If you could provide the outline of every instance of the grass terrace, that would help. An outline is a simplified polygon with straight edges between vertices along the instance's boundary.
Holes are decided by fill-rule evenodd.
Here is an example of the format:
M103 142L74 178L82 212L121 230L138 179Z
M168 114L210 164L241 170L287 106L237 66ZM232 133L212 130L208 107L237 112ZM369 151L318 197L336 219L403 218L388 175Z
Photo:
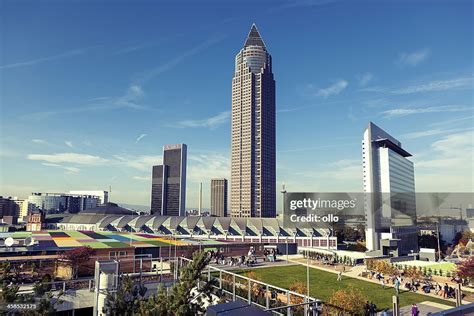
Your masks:
M389 309L391 308L392 297L395 292L394 288L388 287L384 289L378 284L344 276L341 282L336 282L337 274L320 270L314 268L310 268L310 296L327 301L331 298L334 291L346 288L351 285L359 289L368 297L370 301L376 304L378 310ZM296 280L306 284L306 266L302 265L291 266L274 267L243 270L237 272L243 274L251 270L264 282L288 289ZM453 302L448 301L420 294L409 292L402 290L400 296L400 302L401 306L405 306L426 301L430 301L447 305L454 306Z

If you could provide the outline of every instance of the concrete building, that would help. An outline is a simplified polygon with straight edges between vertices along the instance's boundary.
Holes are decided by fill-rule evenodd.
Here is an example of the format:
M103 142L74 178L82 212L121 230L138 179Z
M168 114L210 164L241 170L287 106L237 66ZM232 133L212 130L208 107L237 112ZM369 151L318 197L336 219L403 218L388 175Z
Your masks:
M39 210L43 211L47 213L64 213L62 212L76 213L86 209L95 207L100 204L99 202L100 198L98 196L88 195L73 194L57 193L32 193L28 198L28 202L32 204Z
M211 207L210 212L211 216L226 217L227 215L227 192L228 190L227 179L223 178L218 179L211 179Z
M377 126L371 121L365 131L362 144L363 166L363 179L365 198L366 230L366 245L369 250L380 250L388 256L396 243L397 246L397 254L402 255L418 251L416 220L416 202L413 164L408 158L411 154L404 150L400 142ZM386 249L380 245L382 239L390 242L383 242L384 245L391 245Z
M96 196L99 198L98 204L101 205L108 203L109 193L108 191L96 190L73 190L68 192L70 193L68 194L77 195Z
M36 209L35 205L31 203L26 199L20 199L14 198L14 201L18 207L18 221L21 222L26 222L28 215Z
M250 31L243 47L235 58L235 71L232 83L232 106L231 175L231 217L276 217L276 163L275 116L275 83L272 71L272 59L254 23Z
M159 165L153 166L152 171L151 214L160 215L185 216L186 173L187 157L187 146L184 144L178 144L174 145L165 145L163 149L163 164Z

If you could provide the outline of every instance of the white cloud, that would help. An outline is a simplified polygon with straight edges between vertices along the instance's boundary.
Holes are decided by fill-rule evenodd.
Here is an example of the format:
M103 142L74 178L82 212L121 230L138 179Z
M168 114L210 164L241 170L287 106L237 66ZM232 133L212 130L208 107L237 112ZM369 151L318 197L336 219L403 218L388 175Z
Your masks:
M449 112L456 112L469 111L473 109L468 107L450 106L430 106L432 107L418 108L398 108L387 110L380 113L387 118L400 117L409 115L422 114L430 113Z
M430 50L427 48L413 52L409 53L404 52L399 54L399 56L397 61L400 65L415 66L416 66L428 58L430 54Z
M80 171L80 169L76 167L68 166L64 166L59 164L51 163L43 163L41 164L45 166L61 168L67 171L67 173L79 173Z
M414 155L416 177L415 180L417 191L434 192L472 192L474 189L474 185L472 181L472 175L474 171L473 159L474 147L474 131L473 130L447 135L441 139L432 143L429 150Z
M414 83L408 86L400 88L390 88L377 86L373 87L367 87L359 89L358 91L365 92L387 93L401 95L417 93L435 92L444 91L464 89L468 89L472 88L473 82L473 77L462 77L460 78L451 79L445 80L438 80L421 83Z
M151 181L151 176L133 176L132 179L142 181Z
M147 106L140 104L145 95L144 91L140 85L130 85L122 95L117 97L102 97L90 99L86 105L75 106L62 110L51 110L31 113L21 117L22 119L41 120L48 118L55 115L102 111L107 111L123 109L142 110L150 110Z
M316 92L316 95L321 97L326 98L332 95L337 95L341 93L348 86L348 82L344 80L340 80L325 88L318 89ZM310 88L314 89L313 85L310 85Z
M230 116L230 111L225 111L213 116L206 119L198 120L185 120L177 122L174 126L180 128L197 128L202 127L206 128L213 129L225 123L229 120Z
M41 144L46 144L47 142L45 140L41 139L32 139L33 144L34 143Z
M139 74L134 82L140 84L144 84L148 81L161 74L172 69L181 63L186 59L208 48L224 39L224 36L214 36L206 40L202 41L197 45L170 60L163 64L143 72Z
M372 73L368 72L367 72L358 77L359 82L359 86L363 87L367 85L373 78L374 77Z
M52 154L30 154L26 157L30 160L45 161L51 163L72 163L76 164L93 166L96 165L101 165L109 161L108 160L100 157L86 154L70 153L56 153Z
M467 129L431 129L429 130L419 131L415 132L407 133L401 136L409 139L414 139L431 136L439 135L464 131Z
M148 135L146 134L140 134L136 139L136 143L137 143L145 137Z
M328 170L321 172L321 177L343 181L352 182L356 182L361 183L362 175L362 165L361 160L352 160L344 159L329 163L326 167Z
M162 156L144 155L139 156L123 155L113 155L117 163L138 170L151 172L152 166L162 164Z
M72 142L71 141L67 141L66 139L65 143L68 147L73 148L74 147Z
M432 81L427 83L414 85L403 88L392 90L391 92L395 94L408 94L426 92L443 91L461 88L468 88L472 87L473 79L472 77L467 77L465 78L460 78L448 80L442 80Z
M217 153L208 153L204 154L194 154L188 156L187 179L187 207L198 207L198 202L199 188L198 183L203 182L203 206L209 206L210 187L210 180L213 178L224 178L228 179L228 185L230 191L230 160L228 156Z
M23 67L28 66L32 66L34 65L57 60L69 57L71 57L83 54L86 52L86 49L78 49L69 51L66 52L61 54L45 57L32 60L28 61L9 64L4 65L0 65L0 69L7 69Z

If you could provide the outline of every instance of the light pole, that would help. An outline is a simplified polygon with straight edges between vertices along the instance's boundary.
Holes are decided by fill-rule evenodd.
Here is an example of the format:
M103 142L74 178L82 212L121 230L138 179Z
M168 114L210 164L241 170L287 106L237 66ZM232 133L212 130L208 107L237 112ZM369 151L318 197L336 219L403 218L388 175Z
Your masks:
M441 258L440 241L440 235L439 230L440 218L438 218L437 225L436 224L437 232L437 239L438 255L438 262L441 262Z
M310 291L309 276L309 252L307 249L306 253L307 257L307 296L309 300L310 293L309 295Z

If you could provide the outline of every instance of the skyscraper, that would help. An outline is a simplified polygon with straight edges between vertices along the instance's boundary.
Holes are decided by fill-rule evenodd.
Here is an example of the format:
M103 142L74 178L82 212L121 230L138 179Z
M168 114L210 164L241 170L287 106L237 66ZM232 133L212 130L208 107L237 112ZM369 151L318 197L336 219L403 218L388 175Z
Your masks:
M151 212L157 215L185 216L186 171L187 157L187 146L184 144L177 144L175 145L165 145L163 149L163 164L154 166L153 165L152 176Z
M272 71L272 59L254 23L253 24L243 47L235 57L235 72L232 82L232 130L231 153L231 215L237 217L276 217L276 163L275 116L275 83Z
M225 217L227 216L227 179L223 178L218 179L211 179L211 208L210 213L212 216Z
M380 240L400 240L396 250L398 255L410 253L411 250L417 252L416 204L413 162L407 158L412 155L403 149L399 141L371 122L364 133L364 138L362 143L363 163L363 175L365 199L366 225L366 245L369 250L381 250L385 255L394 250L394 243L387 242L383 244Z

